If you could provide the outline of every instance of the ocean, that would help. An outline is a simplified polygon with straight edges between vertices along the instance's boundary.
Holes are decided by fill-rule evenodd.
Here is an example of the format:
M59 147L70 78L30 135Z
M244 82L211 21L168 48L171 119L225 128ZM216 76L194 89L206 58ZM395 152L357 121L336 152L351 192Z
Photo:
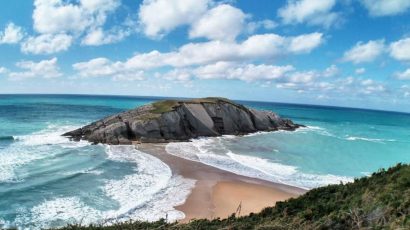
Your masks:
M151 220L166 218L171 221L183 218L184 214L172 207L182 204L196 181L173 175L169 166L152 156L127 146L92 145L84 141L74 142L60 136L65 132L82 126L97 119L158 100L163 98L118 96L43 95L0 95L0 226L34 229L63 226L69 223L109 223L132 219ZM308 126L295 131L261 132L240 137L230 136L197 139L187 143L170 143L165 147L168 153L238 174L309 189L325 185L351 181L356 177L367 176L381 168L392 166L400 162L410 163L410 114L402 113L345 108L260 102L238 101L244 105L258 109L271 110L298 123Z

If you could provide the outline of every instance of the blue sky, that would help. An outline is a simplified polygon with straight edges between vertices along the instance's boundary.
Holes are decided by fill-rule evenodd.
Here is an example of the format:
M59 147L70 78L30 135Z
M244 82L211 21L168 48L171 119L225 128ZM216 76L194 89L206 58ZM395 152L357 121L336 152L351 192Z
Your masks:
M237 99L330 105L405 111L410 112L410 0L285 0L281 1L263 0L254 1L246 0L142 0L14 0L0 2L0 93L46 93L101 94L190 97L221 96Z

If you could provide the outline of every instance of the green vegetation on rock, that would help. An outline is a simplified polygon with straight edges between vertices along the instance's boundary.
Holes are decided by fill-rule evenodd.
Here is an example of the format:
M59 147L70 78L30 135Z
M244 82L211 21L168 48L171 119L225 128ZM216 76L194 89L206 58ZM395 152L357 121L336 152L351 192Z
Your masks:
M226 102L234 105L238 105L238 104L228 99L219 97L206 97L208 98L204 98L185 100L164 100L152 103L154 109L149 112L156 114L161 114L167 112L173 111L175 107L176 107L182 103L210 103L216 103L220 101Z
M154 109L150 111L152 112L151 113L157 114L161 114L167 112L173 111L174 107L180 104L179 103L179 102L175 100L164 100L162 101L154 102L152 105Z
M278 202L275 207L267 208L260 213L242 217L232 216L226 219L204 220L194 220L187 224L173 223L168 223L164 220L151 223L145 222L129 222L106 227L98 226L81 227L77 226L69 226L63 229L79 229L90 230L99 229L103 230L126 229L176 229L180 230L191 229L293 229L410 229L410 165L400 164L387 170L381 170L370 177L358 178L352 183L328 186L314 189L299 197L283 202Z

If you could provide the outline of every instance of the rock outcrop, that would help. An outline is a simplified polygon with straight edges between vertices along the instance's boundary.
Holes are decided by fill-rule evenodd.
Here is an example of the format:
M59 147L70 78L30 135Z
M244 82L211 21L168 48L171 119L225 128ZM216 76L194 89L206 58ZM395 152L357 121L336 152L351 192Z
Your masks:
M218 136L226 134L235 135L241 135L261 131L267 131L286 130L293 131L302 125L294 124L291 120L282 118L270 111L263 111L247 108L244 106L223 98L206 98L192 100L180 101L172 100L160 101L99 120L81 128L64 134L66 136L76 140L87 140L94 143L121 144L130 144L134 141L139 142L160 142L183 141L202 136Z

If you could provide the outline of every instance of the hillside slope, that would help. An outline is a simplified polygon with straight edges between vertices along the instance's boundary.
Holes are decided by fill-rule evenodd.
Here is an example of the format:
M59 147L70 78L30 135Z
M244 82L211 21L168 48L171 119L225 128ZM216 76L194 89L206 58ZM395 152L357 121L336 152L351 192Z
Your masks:
M140 222L134 222L119 224L107 227L93 226L86 227L70 226L64 229L84 229L88 230L99 229L110 230L121 229L225 229L344 229L410 229L410 165L404 165L400 164L387 170L381 170L370 177L365 177L348 184L332 185L311 190L300 197L283 202L278 202L275 207L267 208L260 213L238 218L234 216L223 220L196 220L187 224L167 223L164 220L152 223Z

